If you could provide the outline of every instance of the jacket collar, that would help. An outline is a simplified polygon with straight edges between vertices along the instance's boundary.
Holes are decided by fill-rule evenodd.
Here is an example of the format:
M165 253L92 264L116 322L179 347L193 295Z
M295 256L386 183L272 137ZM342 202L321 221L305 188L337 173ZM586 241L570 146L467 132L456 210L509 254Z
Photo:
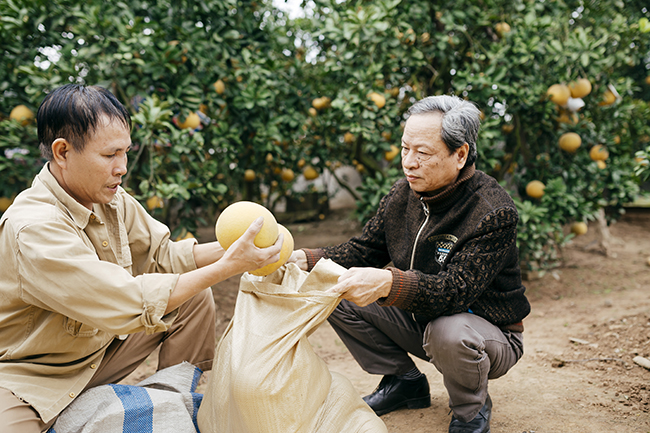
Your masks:
M413 191L414 195L420 200L428 204L444 208L446 205L454 203L458 197L462 194L462 186L473 177L476 171L475 164L463 167L460 172L455 182L454 182L435 194L431 196L424 195Z

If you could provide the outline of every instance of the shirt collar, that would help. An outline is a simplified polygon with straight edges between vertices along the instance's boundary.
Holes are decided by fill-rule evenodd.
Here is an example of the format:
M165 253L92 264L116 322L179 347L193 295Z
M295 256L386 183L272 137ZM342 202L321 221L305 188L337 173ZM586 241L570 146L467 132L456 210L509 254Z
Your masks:
M80 229L85 229L93 212L82 205L65 191L60 185L49 169L50 162L46 163L37 176L40 180L61 204L64 207Z

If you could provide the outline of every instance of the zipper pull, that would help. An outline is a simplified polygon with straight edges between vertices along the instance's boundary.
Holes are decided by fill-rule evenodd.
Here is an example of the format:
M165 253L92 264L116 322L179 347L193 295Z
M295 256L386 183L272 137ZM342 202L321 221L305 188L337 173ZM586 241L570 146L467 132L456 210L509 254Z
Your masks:
M421 201L421 203L423 207L424 212L427 217L429 216L429 210L428 206L425 202Z

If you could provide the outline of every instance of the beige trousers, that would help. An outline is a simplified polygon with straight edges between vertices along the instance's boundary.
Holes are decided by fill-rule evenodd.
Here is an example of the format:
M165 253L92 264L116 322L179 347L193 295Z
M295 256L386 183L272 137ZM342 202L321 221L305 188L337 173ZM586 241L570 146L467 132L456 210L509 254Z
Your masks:
M109 383L117 383L135 370L154 350L160 346L157 370L187 361L205 371L211 370L214 357L216 338L216 321L215 305L211 289L206 289L181 306L177 318L167 331L148 335L143 332L130 335L124 340L114 339L108 348L101 364L85 389ZM0 387L0 424L3 433L40 433L46 431L54 423L55 419L45 424L36 411L28 403L21 400L8 390Z

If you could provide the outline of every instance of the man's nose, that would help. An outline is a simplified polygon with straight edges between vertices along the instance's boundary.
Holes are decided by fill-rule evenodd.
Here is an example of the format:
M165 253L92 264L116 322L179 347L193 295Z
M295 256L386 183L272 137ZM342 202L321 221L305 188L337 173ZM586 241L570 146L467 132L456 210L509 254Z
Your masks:
M415 168L419 165L419 161L417 159L417 155L416 157L415 152L409 151L405 152L402 152L402 163L403 167L408 168Z
M126 155L125 154L123 158L118 158L118 162L114 169L114 175L117 176L124 176L127 172L127 165L128 159Z

